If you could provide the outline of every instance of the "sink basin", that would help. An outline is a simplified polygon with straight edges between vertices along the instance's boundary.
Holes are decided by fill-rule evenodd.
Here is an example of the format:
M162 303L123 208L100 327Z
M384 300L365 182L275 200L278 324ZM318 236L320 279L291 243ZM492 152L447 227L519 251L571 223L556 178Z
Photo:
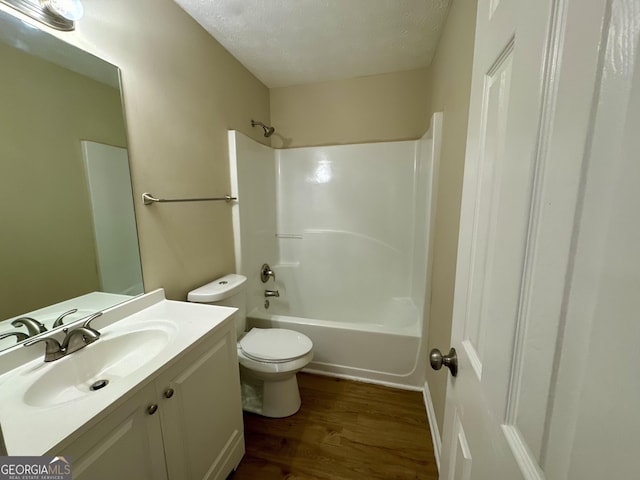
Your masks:
M109 390L109 386L137 371L155 358L169 342L172 331L169 327L152 327L148 329L117 333L106 332L94 343L59 360L49 363L41 374L24 393L24 402L29 405L39 407L49 407L69 402L90 395ZM100 380L107 380L107 385L93 392L90 387Z

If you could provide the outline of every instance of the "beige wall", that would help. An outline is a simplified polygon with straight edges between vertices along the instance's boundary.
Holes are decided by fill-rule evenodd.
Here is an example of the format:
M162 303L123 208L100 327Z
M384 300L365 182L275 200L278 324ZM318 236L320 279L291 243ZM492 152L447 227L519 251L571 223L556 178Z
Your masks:
M259 129L252 129L249 123L252 117L269 123L269 90L251 74L194 21L171 0L84 0L85 15L75 32L54 34L121 67L129 140L129 150L144 278L146 291L165 286L168 298L185 300L188 290L234 269L231 214L229 206L224 203L186 203L143 206L138 200L144 191L166 197L224 195L230 188L227 154L227 129L236 129L262 142Z
M120 95L118 90L0 43L0 60L4 70L0 78L0 105L6 114L0 115L0 157L2 164L0 179L0 217L2 221L2 234L0 238L0 289L3 299L0 303L0 320L96 290L99 285L95 256L93 227L84 171L80 140L87 139L107 144L127 147Z
M451 6L443 33L431 68L432 76L432 110L444 112L442 148L438 187L435 238L434 243L430 321L428 336L428 349L437 348L443 351L449 350L456 262L459 219L470 91L477 0L453 1ZM443 427L447 371L435 371L428 368L427 377L440 433Z
M415 70L304 85L271 89L271 120L276 132L273 137L272 146L279 148L414 139L419 137L428 129L430 114L430 97L429 70L425 68Z

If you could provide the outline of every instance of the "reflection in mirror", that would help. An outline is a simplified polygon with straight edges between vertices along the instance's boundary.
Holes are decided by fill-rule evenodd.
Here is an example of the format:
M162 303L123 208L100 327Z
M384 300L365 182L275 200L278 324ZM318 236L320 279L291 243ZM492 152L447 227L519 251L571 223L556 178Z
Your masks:
M0 320L0 350L14 345L25 335L2 335L12 332L30 335L39 333L42 324L48 331L114 305L143 292L142 277L130 181L125 128L117 67L101 60L21 21L0 10L0 106L0 220L3 224L0 239ZM76 310L60 319L61 314ZM33 319L16 321L23 316Z

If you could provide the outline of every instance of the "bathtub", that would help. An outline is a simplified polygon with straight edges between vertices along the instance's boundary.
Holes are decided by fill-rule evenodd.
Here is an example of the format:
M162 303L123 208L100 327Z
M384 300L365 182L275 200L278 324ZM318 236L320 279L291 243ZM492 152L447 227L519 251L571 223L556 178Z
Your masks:
M396 312L403 312L406 317L399 319L399 325L389 326L380 321L369 323L304 318L287 314L286 309L278 306L277 301L271 301L270 309L254 308L249 312L247 320L248 328L285 328L300 332L308 336L313 342L314 358L305 371L403 388L419 390L422 386L425 363L420 335L422 319L418 318L418 312L404 301L397 302Z

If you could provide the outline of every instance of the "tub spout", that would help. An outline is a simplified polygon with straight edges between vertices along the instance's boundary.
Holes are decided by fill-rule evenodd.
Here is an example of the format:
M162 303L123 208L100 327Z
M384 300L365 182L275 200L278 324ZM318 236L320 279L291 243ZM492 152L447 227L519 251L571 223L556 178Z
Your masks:
M279 297L280 295L278 290L265 290L264 295L266 297Z

